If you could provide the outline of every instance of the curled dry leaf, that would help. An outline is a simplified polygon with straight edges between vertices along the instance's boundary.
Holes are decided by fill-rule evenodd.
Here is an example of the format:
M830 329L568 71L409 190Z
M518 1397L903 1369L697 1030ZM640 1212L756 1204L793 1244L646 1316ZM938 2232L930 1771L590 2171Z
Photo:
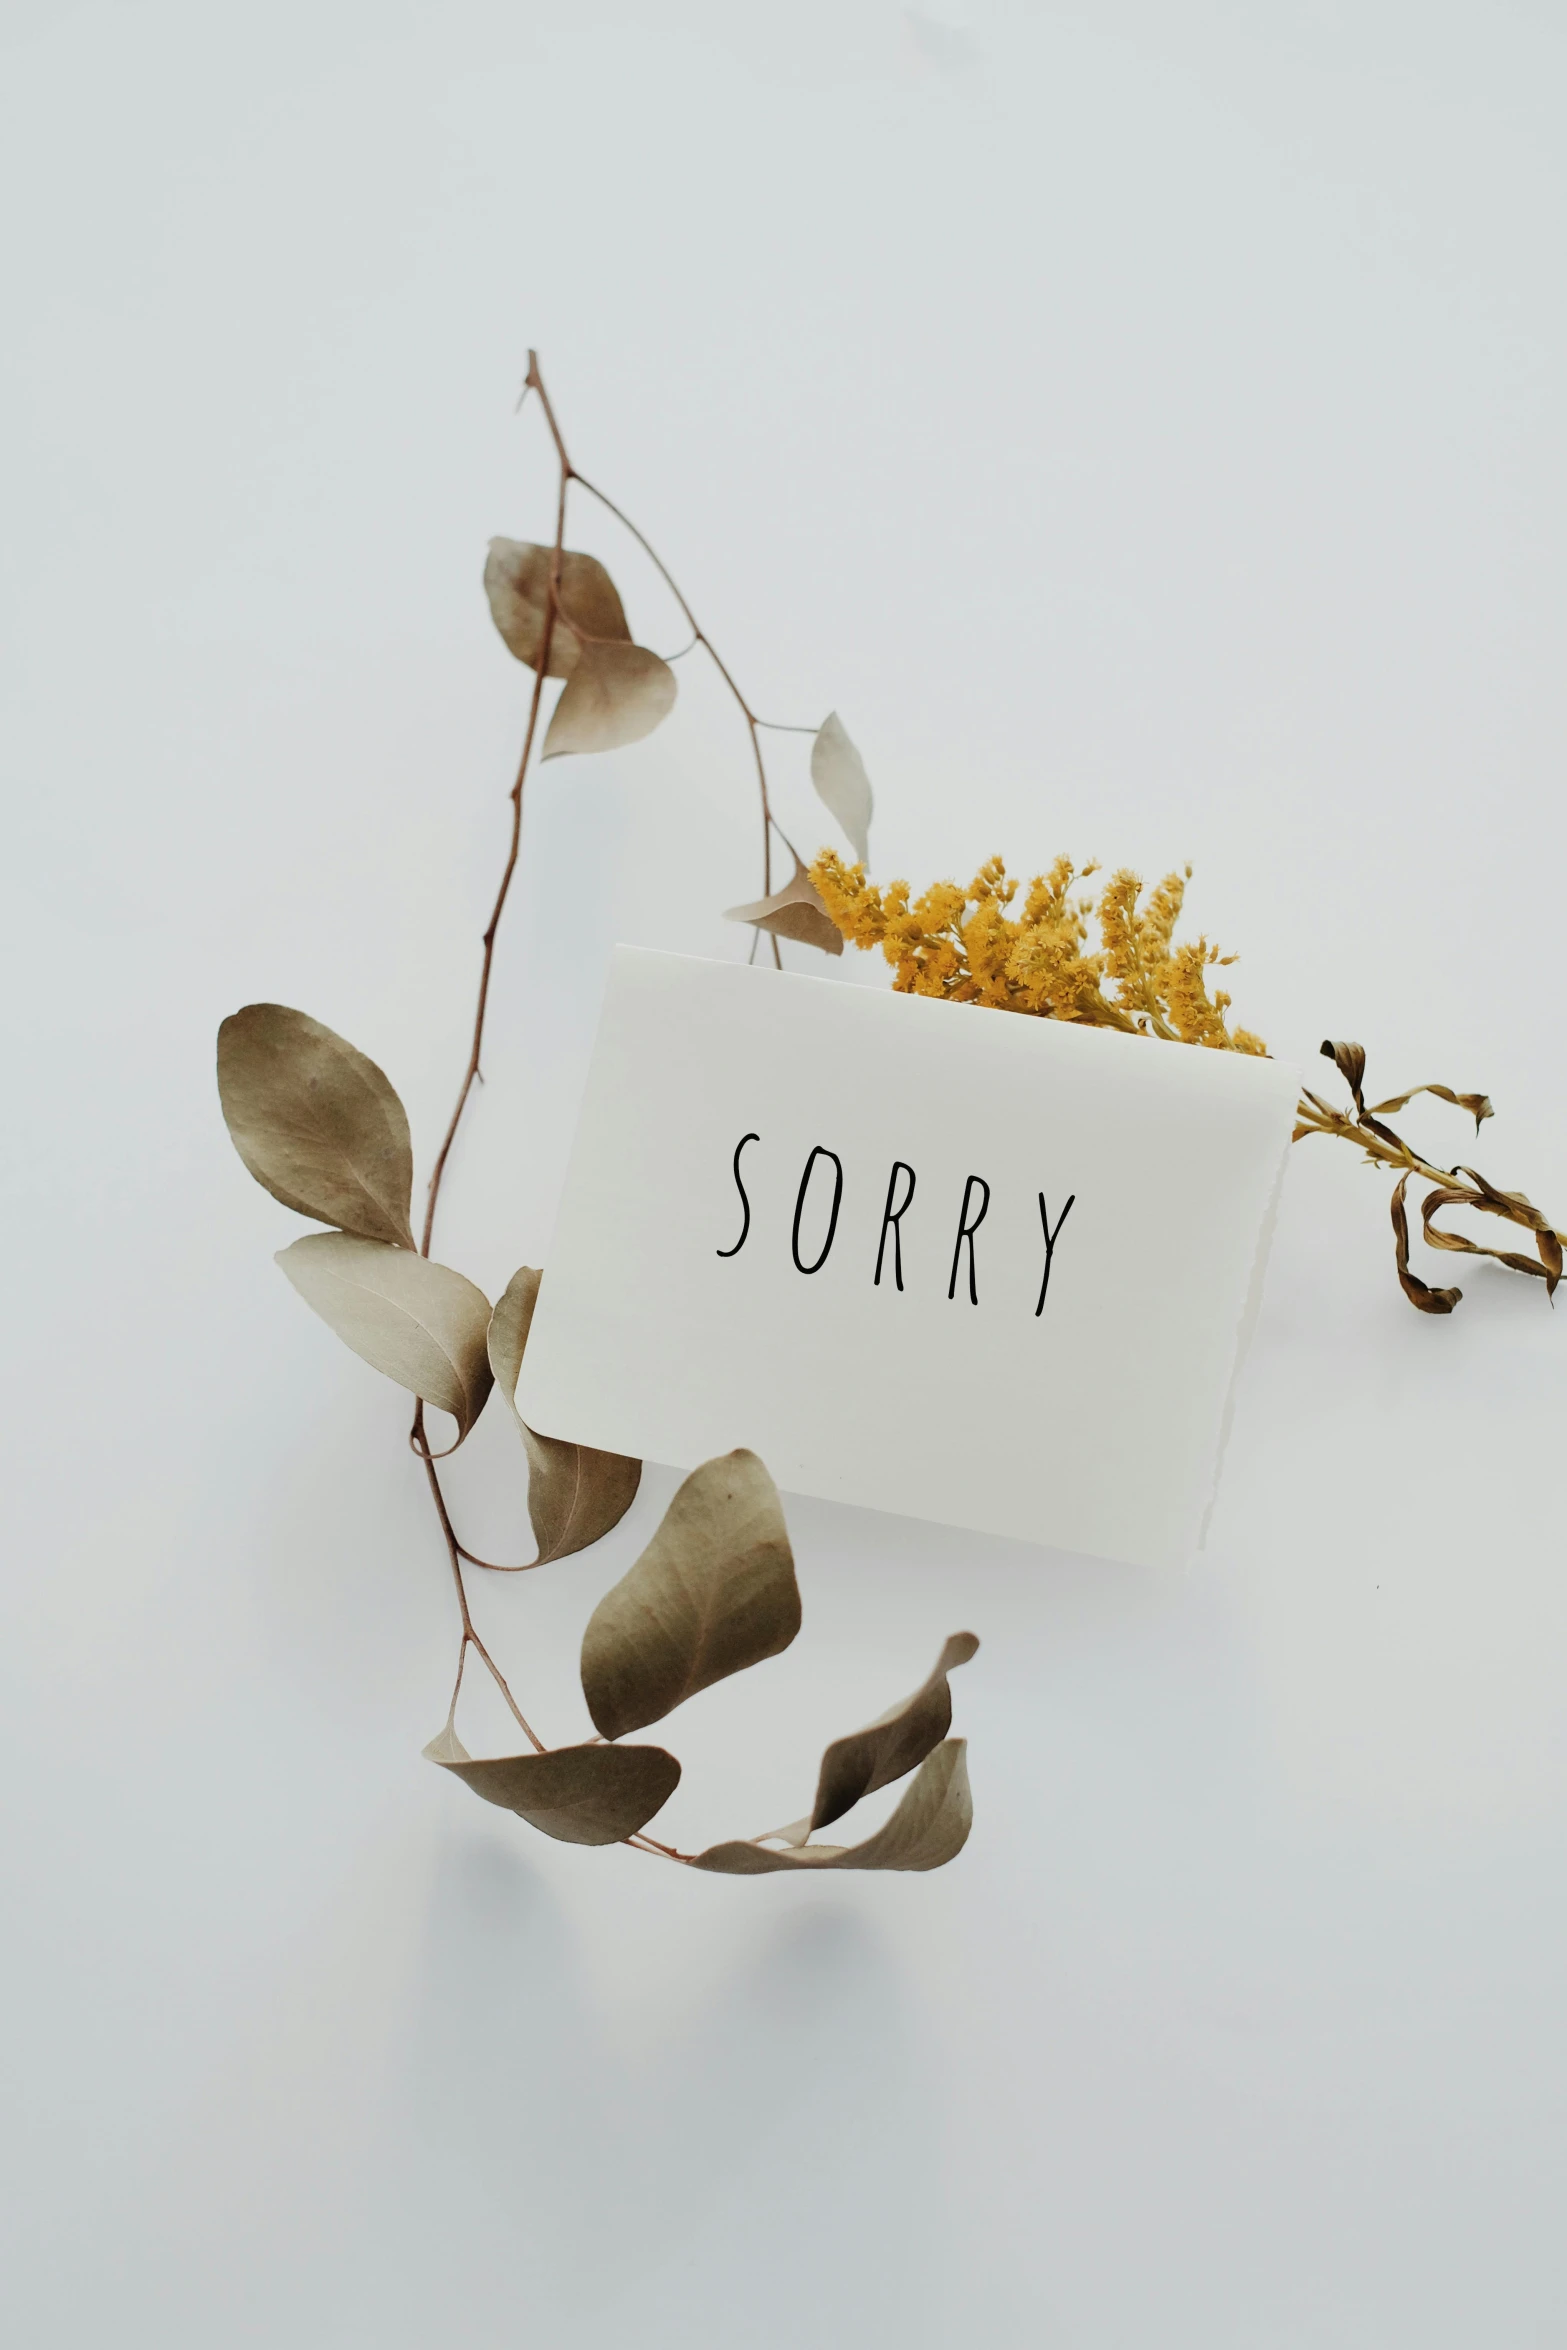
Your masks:
M545 761L562 755L609 751L636 742L651 733L672 710L679 690L670 664L648 649L631 643L583 643L547 730L542 756Z
M637 1492L642 1464L634 1459L538 1435L521 1418L515 1407L516 1387L541 1279L540 1270L524 1267L515 1274L496 1305L489 1326L487 1345L493 1375L518 1425L529 1462L528 1508L538 1550L534 1566L568 1556L596 1542L620 1521Z
M807 1834L838 1819L864 1796L892 1783L921 1762L950 1731L952 1710L949 1672L972 1658L980 1645L975 1634L964 1632L949 1637L924 1684L865 1728L831 1742L823 1754L814 1806L807 1827Z
M1449 1315L1461 1300L1462 1290L1455 1288L1434 1288L1410 1270L1408 1250L1409 1240L1405 1195L1409 1178L1406 1174L1400 1177L1391 1197L1390 1210L1395 1236L1396 1260L1399 1280L1407 1298L1420 1311L1434 1315Z
M1358 1124L1403 1152L1406 1147L1401 1138L1364 1104L1363 1087L1366 1056L1364 1048L1357 1043L1324 1040L1320 1047L1321 1054L1334 1060L1353 1094ZM1384 1103L1383 1108L1394 1106Z
M842 955L844 939L805 868L797 863L794 875L785 888L765 899L726 910L725 920L750 924L760 929L816 947L832 955Z
M751 1840L719 1844L694 1857L692 1866L716 1873L754 1875L804 1869L929 1871L950 1862L964 1846L972 1825L972 1806L966 1767L966 1740L948 1740L929 1754L886 1824L862 1844L849 1847L807 1844L782 1851Z
M1324 1039L1319 1049L1322 1056L1333 1060L1352 1093L1358 1113L1364 1114L1363 1085L1366 1060L1365 1048L1359 1043Z
M810 764L812 781L820 799L841 826L862 866L868 862L868 834L874 806L873 791L861 756L835 711L826 718L813 741Z
M410 1216L412 1158L408 1119L397 1094L379 1067L335 1032L298 1010L260 1002L226 1017L218 1032L217 1071L222 1111L238 1154L253 1177L287 1208L363 1238L413 1250Z
M497 538L490 541L483 581L493 620L508 649L525 665L536 668L546 615L552 547ZM579 662L584 639L629 642L630 636L619 594L603 565L590 555L563 549L561 556L559 600L545 675L568 679Z
M755 1453L741 1449L703 1464L681 1484L647 1550L596 1607L584 1635L581 1663L583 1689L596 1727L611 1740L660 1719L687 1698L715 1682L783 1651L800 1629L801 1607L787 1531L774 1482Z
M1545 1279L1548 1296L1552 1296L1563 1272L1562 1240L1540 1211L1521 1193L1501 1192L1473 1169L1457 1170L1470 1178L1480 1196L1461 1186L1437 1187L1426 1196L1421 1209L1424 1237L1433 1247L1491 1258L1516 1271ZM1434 1216L1444 1208L1460 1206L1502 1217L1535 1234L1537 1259L1518 1252L1492 1249L1433 1222Z
M1466 1111L1474 1118L1477 1134L1483 1121L1495 1114L1488 1096L1477 1092L1460 1093L1440 1084L1418 1085L1391 1099L1370 1106L1373 1114L1390 1114L1401 1110L1420 1094L1429 1094Z
M490 1307L482 1292L461 1274L409 1251L338 1232L307 1235L277 1254L277 1262L308 1305L367 1363L457 1421L460 1441L476 1421L493 1382L486 1346Z
M489 1759L470 1758L449 1726L423 1749L426 1758L451 1771L488 1802L514 1812L547 1835L569 1843L596 1846L618 1843L642 1828L666 1803L682 1776L680 1763L664 1749L591 1744Z

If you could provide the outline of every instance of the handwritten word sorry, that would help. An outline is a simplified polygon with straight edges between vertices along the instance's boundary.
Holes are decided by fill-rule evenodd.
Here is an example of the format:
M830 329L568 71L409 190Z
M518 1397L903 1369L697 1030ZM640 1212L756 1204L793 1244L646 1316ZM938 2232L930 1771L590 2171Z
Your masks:
M795 1199L790 1240L792 1260L801 1275L815 1275L827 1262L836 1240L844 1187L843 1163L836 1152L817 1144L806 1158ZM895 1158L889 1176L875 1258L873 1286L880 1286L888 1263L897 1291L904 1291L902 1222L914 1199L918 1179L912 1166ZM949 1302L957 1298L960 1276L965 1274L969 1303L979 1304L975 1239L990 1209L991 1187L985 1178L972 1173L966 1179L954 1238L947 1293ZM822 1193L831 1168L831 1195L825 1236L815 1257L808 1263L801 1253L801 1235L814 1180ZM1076 1195L1069 1195L1052 1228L1043 1192L1037 1195L1044 1249L1044 1262L1034 1314L1043 1313L1056 1245ZM733 1178L742 1209L741 1233L732 1246L714 1251L723 1260L738 1256L751 1236L752 1210L742 1171L742 1157L748 1146L762 1138L750 1131L737 1144L733 1159Z

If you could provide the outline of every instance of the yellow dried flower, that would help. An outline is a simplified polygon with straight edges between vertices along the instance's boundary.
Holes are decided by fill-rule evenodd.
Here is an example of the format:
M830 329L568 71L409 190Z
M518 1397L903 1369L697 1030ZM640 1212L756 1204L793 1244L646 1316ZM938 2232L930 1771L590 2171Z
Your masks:
M844 938L865 951L879 946L894 970L894 989L1245 1053L1265 1054L1262 1039L1225 1023L1231 1000L1222 989L1209 994L1205 975L1210 965L1232 962L1202 940L1173 944L1190 872L1167 875L1144 899L1141 879L1127 868L1113 873L1095 901L1068 895L1074 882L1099 870L1093 862L1079 872L1065 856L1030 882L1018 916L1007 913L1019 889L999 856L986 862L965 891L949 881L935 884L911 906L908 883L896 880L883 891L868 881L864 868L826 849L811 868L811 878ZM1099 948L1088 952L1090 918L1098 918Z

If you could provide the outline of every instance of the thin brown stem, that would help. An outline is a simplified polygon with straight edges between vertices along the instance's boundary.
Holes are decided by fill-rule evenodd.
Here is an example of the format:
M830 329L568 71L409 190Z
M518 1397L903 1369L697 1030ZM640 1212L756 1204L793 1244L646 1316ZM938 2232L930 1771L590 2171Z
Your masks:
M542 1556L529 1561L516 1563L501 1563L490 1561L476 1554L459 1541L458 1546L459 1552L464 1561L491 1573L512 1574L528 1571L547 1562Z
M519 1726L537 1753L548 1751L518 1707L506 1681L473 1624L464 1582L460 1550L434 1463L426 1451L421 1456L446 1545L460 1613L464 1654L469 1644L474 1648L490 1673ZM415 1432L422 1433L423 1405L421 1401L415 1408ZM462 1660L460 1656L458 1682L460 1688ZM454 1688L452 1704L455 1710L456 1692Z
M480 1066L496 938L520 855L524 784L535 740L559 604L560 563L563 549L567 494L571 471L534 353L530 351L528 375L523 388L537 390L558 453L560 464L556 526L544 618L524 740L516 777L510 794L512 817L508 852L491 915L483 936L482 960L470 1054L451 1117L430 1177L420 1253L429 1255L437 1202L447 1162Z
M772 723L759 720L668 568L641 530L606 494L574 468L570 475L624 527L643 549L675 599L693 635L693 642L704 648L739 709L747 727L757 773L763 831L764 863L764 897L772 894L772 835L775 830L799 863L798 855L773 816L760 735L761 726ZM772 939L774 955L778 960L777 938Z
M538 397L558 462L557 513L543 620L523 745L510 795L512 816L506 860L485 932L469 1059L429 1180L419 1253L429 1256L437 1205L450 1155L475 1083L482 1081L481 1063L496 940L520 857L524 786L537 736L544 685L558 618L568 489L574 480L618 521L642 547L668 587L693 634L688 651L702 645L746 720L756 770L763 828L764 894L772 895L772 835L776 832L799 866L803 861L773 815L759 730L770 723L758 719L665 564L628 515L573 467L534 351L530 350L518 410L532 392ZM463 1574L464 1561L494 1572L521 1572L539 1560L508 1568L476 1557L456 1536L435 1463L442 1457L426 1444L423 1401L416 1406L409 1442L424 1467L449 1558L461 1621L459 1659L448 1715L448 1729L452 1728L469 1647L478 1654L535 1753L548 1751L522 1713L506 1681L473 1624ZM649 1836L636 1834L624 1840L633 1848L685 1864L689 1857ZM782 967L778 940L770 939L775 963Z
M1476 1207L1484 1207L1484 1193L1457 1169L1438 1168L1402 1143L1395 1144L1360 1122L1308 1097L1297 1105L1297 1139L1303 1139L1305 1133L1319 1133L1352 1141L1378 1164L1420 1177L1446 1189L1464 1191ZM1567 1249L1567 1231L1556 1231L1555 1238Z

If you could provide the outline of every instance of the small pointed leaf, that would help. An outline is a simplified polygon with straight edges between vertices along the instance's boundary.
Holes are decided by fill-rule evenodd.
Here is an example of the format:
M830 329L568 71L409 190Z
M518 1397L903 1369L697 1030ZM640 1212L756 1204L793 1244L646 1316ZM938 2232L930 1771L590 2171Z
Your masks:
M512 1811L549 1836L569 1843L598 1846L616 1843L637 1832L661 1809L679 1782L682 1767L668 1751L655 1747L623 1747L592 1744L490 1759L470 1759L448 1727L423 1750L426 1757L451 1771L486 1801Z
M218 1032L217 1073L223 1114L237 1151L252 1176L279 1201L296 1212L365 1238L410 1250L411 1146L407 1117L399 1098L380 1068L339 1035L302 1012L278 1004L248 1005L223 1021Z
M809 1869L929 1871L946 1864L960 1852L972 1827L972 1805L966 1769L966 1741L948 1740L930 1753L886 1824L862 1844L849 1847L803 1844L777 1851L752 1840L719 1844L694 1857L691 1866L716 1873L754 1875Z
M1365 1048L1360 1043L1327 1039L1322 1042L1319 1049L1322 1056L1333 1060L1351 1092L1355 1102L1357 1113L1365 1114L1362 1091L1366 1060Z
M861 756L835 712L831 712L818 731L811 752L811 777L819 797L844 831L862 865L868 862L868 834L874 806L873 791Z
M924 1684L865 1728L834 1741L824 1752L808 1832L836 1821L864 1796L893 1782L917 1765L949 1734L952 1711L949 1672L972 1658L980 1644L975 1635L965 1632L950 1636Z
M529 1462L528 1508L538 1550L535 1565L572 1555L597 1541L621 1520L638 1490L642 1464L638 1460L535 1434L515 1410L516 1387L541 1279L539 1270L525 1267L516 1272L496 1306L489 1325L488 1353L495 1380L517 1422Z
M460 1438L467 1435L484 1404L493 1381L485 1343L491 1309L481 1290L457 1272L409 1251L338 1232L307 1235L277 1254L277 1262L308 1305L368 1364L457 1420Z
M1402 1109L1420 1094L1430 1094L1466 1111L1474 1118L1477 1135L1484 1120L1494 1115L1493 1107L1488 1097L1476 1092L1459 1093L1443 1085L1434 1083L1414 1087L1396 1097L1371 1106L1372 1114L1389 1114Z
M553 547L499 538L490 541L483 582L494 622L509 650L527 666L536 668L544 628ZM630 635L620 598L604 566L589 555L563 549L561 557L559 602L545 675L567 679L578 665L584 640L629 641Z
M451 1765L468 1762L472 1759L458 1737L453 1723L449 1720L440 1733L421 1750L425 1758L443 1765Z
M596 1607L584 1635L581 1670L584 1691L595 1726L610 1739L660 1719L685 1699L718 1680L781 1652L795 1637L801 1621L800 1600L786 1527L774 1482L754 1452L740 1449L703 1464L681 1484L647 1550Z
M674 672L667 662L646 648L632 643L584 643L551 719L542 754L545 761L562 755L609 751L636 742L651 733L673 709L678 690Z
M805 868L797 864L793 877L782 890L762 900L728 909L724 919L748 925L819 948L830 955L842 955L844 940Z

